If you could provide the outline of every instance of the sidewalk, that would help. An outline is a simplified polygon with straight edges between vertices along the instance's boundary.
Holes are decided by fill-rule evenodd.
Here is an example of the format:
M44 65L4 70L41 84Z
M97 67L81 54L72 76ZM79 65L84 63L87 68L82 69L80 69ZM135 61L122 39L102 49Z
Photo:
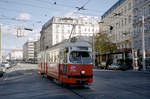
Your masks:
M150 69L145 70L147 71L137 70L139 71L131 70L132 69L123 71L121 70L113 70L103 69L97 68L93 68L93 71L114 71L119 72L117 71L126 72L137 72L150 73Z

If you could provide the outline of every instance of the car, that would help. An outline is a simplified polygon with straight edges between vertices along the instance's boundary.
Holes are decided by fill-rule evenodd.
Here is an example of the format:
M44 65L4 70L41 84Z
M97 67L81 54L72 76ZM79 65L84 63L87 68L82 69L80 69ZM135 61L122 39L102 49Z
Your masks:
M3 73L3 69L4 68L0 67L0 77L2 77L4 72Z
M111 70L119 70L121 66L119 64L113 63L110 65L108 65L108 69Z
M10 66L9 62L2 62L3 67L8 68L6 69L10 68Z
M125 71L126 70L130 69L130 66L126 64L121 64L121 67L120 65L119 70Z
M103 63L102 61L99 67L102 69L105 69L106 67L106 62L103 61Z
M1 70L4 74L6 72L6 68L2 66L0 66L0 72Z
M1 66L2 67L0 67L4 74L6 72L6 68Z

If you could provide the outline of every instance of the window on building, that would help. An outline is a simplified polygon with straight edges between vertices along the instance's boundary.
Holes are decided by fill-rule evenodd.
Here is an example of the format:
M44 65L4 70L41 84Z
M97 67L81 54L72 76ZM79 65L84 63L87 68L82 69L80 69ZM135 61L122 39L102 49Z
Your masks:
M126 14L127 8L127 6L125 6L124 11L125 15Z
M128 5L128 10L132 9L131 8L131 1Z
M90 32L90 28L88 28L88 32Z
M125 26L127 23L127 19L125 17L124 21L125 19Z
M128 23L132 22L131 21L131 15L129 15L128 18Z
M123 18L122 20L122 27L123 25Z
M146 15L146 7L143 7L143 13L145 17Z
M85 29L85 33L87 31L86 27Z

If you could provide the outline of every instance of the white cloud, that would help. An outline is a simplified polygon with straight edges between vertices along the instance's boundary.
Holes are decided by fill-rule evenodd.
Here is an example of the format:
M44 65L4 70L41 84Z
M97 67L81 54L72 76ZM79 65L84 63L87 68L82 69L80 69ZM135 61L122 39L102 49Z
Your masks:
M18 19L23 20L30 20L31 19L31 15L27 13L22 13L20 14Z

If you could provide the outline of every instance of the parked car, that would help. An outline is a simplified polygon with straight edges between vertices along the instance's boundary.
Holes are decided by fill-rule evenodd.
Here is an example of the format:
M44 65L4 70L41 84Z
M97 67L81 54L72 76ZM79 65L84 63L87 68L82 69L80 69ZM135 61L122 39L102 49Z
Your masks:
M118 70L122 67L118 64L113 63L110 65L108 65L108 69L113 70Z
M2 77L4 72L3 73L3 69L4 68L0 67L0 77Z
M100 66L98 66L102 69L105 69L106 67L106 62L101 62Z
M2 66L6 68L10 68L10 66L9 62L2 62Z
M119 69L119 70L123 70L124 71L130 69L130 66L126 64L122 64Z
M6 68L1 65L0 68L0 69L4 74L6 72Z

